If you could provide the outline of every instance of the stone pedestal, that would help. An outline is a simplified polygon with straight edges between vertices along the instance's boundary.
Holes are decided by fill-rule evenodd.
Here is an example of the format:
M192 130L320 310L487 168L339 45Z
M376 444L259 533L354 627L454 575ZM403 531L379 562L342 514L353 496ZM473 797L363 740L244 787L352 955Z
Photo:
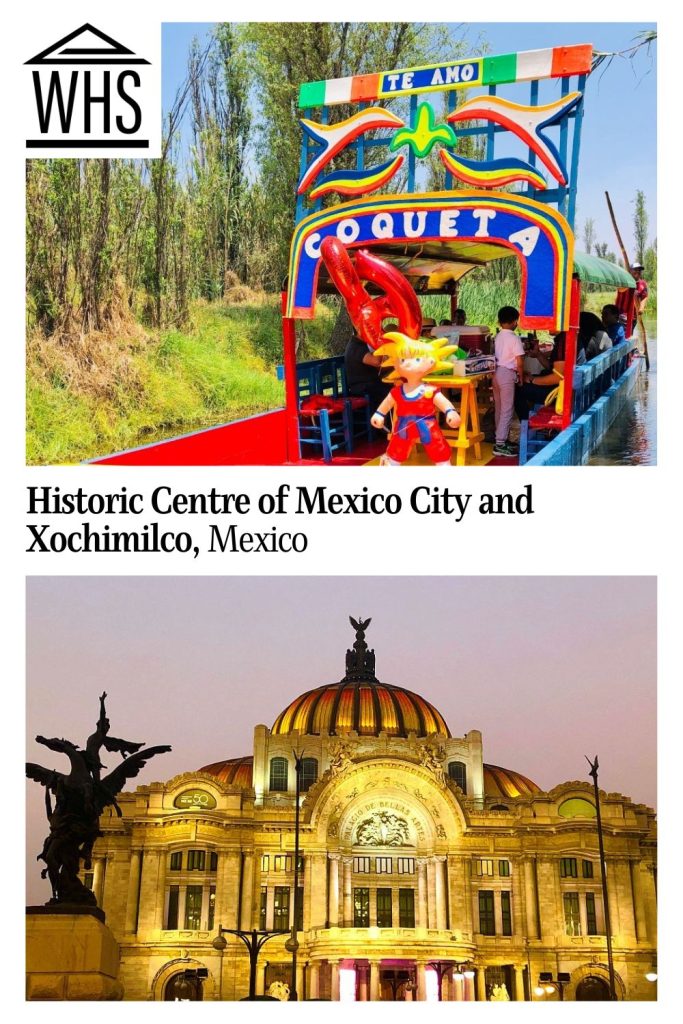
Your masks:
M119 980L119 947L112 933L105 923L103 912L96 908L78 908L28 907L27 912L27 929L26 964L28 1000L118 1000L123 998L123 988Z

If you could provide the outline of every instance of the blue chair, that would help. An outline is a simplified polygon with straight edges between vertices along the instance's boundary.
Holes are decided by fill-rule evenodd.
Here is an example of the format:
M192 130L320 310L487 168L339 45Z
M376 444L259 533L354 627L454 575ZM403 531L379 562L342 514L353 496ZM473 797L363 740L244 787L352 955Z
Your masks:
M305 361L297 364L297 387L299 414L299 438L302 446L311 445L321 448L324 462L331 463L334 452L341 449L351 452L356 438L369 435L370 425L370 415L369 404L366 399L348 396L343 355L325 359ZM278 365L278 379L284 379L284 368Z

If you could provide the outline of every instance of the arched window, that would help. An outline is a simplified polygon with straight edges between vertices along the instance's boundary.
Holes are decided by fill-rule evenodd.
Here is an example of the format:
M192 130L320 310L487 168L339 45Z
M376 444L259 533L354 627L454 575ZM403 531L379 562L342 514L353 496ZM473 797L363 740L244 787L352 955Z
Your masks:
M448 765L448 774L451 780L466 794L467 792L467 773L466 766L463 762L457 761L451 761Z
M306 791L318 780L318 762L316 758L308 757L302 759L301 763L300 784L300 788L302 792Z
M270 762L270 779L269 790L275 792L287 792L288 788L288 763L286 758L282 757L273 757Z

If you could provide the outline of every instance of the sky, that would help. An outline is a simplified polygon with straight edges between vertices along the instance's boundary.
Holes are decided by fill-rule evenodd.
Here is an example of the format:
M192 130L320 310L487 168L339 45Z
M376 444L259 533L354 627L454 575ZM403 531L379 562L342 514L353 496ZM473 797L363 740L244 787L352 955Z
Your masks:
M174 750L151 760L133 785L163 780L221 759L252 754L254 725L268 725L298 694L344 677L345 652L355 638L347 616L372 617L366 641L375 650L379 680L419 692L440 710L454 736L479 728L486 762L520 771L547 790L564 781L588 779L584 755L599 755L601 788L656 806L656 581L649 577L390 577L312 577L30 577L27 583L27 759L61 771L69 762L35 743L36 734L65 737L83 746L98 717L98 695L105 689L112 735L150 744L171 744ZM42 786L27 782L27 880L30 901L44 902L50 895L34 861L47 831Z
M588 78L578 184L578 202L575 230L578 248L582 249L583 226L587 218L595 220L597 241L606 241L610 249L617 251L617 244L607 209L604 192L609 191L621 232L629 254L634 248L632 228L635 192L639 189L645 193L649 222L649 243L657 236L656 115L657 106L656 43L647 56L644 47L633 61L617 57L605 71L604 65ZM473 51L484 40L491 54L504 53L589 42L600 52L621 51L634 44L636 36L645 29L655 28L654 23L597 22L593 23L512 23L479 22L453 25L453 37L471 42ZM195 36L200 42L208 40L212 25L205 23L164 24L162 37L163 67L162 94L164 112L169 108L185 72L189 47ZM500 93L518 101L523 99L505 89Z

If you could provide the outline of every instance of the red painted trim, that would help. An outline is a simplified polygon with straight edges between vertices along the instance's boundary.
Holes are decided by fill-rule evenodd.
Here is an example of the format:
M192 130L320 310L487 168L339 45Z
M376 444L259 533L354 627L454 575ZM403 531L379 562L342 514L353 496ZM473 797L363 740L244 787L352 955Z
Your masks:
M215 427L92 460L92 465L171 466L283 465L287 460L285 425L285 410L280 409Z
M579 45L553 48L551 71L551 77L562 77L580 74L587 74L591 72L593 48L591 44L577 44Z
M286 292L282 291L281 296L283 343L283 357L285 384L286 447L288 461L299 461L301 454L299 431L298 392L297 385L295 321L283 315L286 305Z
M577 337L579 322L581 285L578 278L573 278L571 283L570 304L570 325L566 335L565 349L564 386L564 393L562 419L562 430L566 429L570 425L572 417L573 375L576 361Z
M354 76L352 80L351 93L351 102L360 102L370 100L374 100L378 98L381 78L380 74L371 74L369 75Z

